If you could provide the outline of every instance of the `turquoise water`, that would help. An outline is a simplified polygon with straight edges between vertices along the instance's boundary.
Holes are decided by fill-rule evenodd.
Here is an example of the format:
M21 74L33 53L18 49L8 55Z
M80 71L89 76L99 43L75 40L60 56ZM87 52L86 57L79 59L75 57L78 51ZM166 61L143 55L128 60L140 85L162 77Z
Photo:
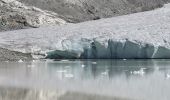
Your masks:
M170 60L128 60L124 59L124 60L77 60L68 61L66 60L60 61L43 61L25 62L21 63L15 62L0 62L0 86L7 87L32 88L56 90L57 89L69 91L73 91L94 94L109 96L114 96L127 98L131 98L135 100L170 100Z

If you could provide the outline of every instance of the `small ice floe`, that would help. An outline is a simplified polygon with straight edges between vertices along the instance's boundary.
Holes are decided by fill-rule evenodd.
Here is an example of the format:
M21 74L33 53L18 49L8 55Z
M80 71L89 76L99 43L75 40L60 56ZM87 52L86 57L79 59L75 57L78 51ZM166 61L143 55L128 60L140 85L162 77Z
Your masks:
M61 70L57 71L57 73L66 73L68 71L66 70Z
M166 74L165 77L166 79L170 79L170 74Z
M17 62L22 63L24 61L21 59Z
M72 67L70 66L66 66L63 68L69 69Z
M32 60L32 62L36 62L36 60Z
M125 61L128 59L123 59Z
M86 66L83 64L80 66L83 68Z
M62 60L60 61L65 62L70 61L68 60Z
M141 70L146 70L148 68L141 68Z
M138 75L139 75L143 76L145 73L143 68L139 69L141 70L135 71L131 71L131 74Z
M35 65L29 65L26 67L31 68L35 67Z
M108 72L102 72L101 75L108 75Z
M92 64L97 64L97 62L92 62Z
M64 77L69 78L73 78L75 76L72 74L65 74Z
M109 74L109 70L107 70L103 72L102 71L101 75L108 75Z

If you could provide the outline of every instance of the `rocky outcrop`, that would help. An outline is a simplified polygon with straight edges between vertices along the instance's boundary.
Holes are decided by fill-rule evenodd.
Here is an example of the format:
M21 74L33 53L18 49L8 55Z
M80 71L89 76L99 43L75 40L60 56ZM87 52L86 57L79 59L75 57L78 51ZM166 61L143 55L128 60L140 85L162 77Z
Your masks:
M94 20L102 18L111 17L115 16L128 14L145 11L150 10L152 10L156 8L162 7L163 5L164 4L170 1L170 0L18 0L28 5L32 5L45 10L53 11L59 14L61 18L65 19L66 21L75 23L90 20Z
M61 25L66 23L67 22L76 23L84 21L93 20L121 15L129 14L143 11L150 10L160 7L161 7L166 3L170 1L168 0L117 0L108 0L108 1L88 0L0 0L0 31L4 31L20 29L26 28L35 27L54 25Z
M23 4L15 0L0 0L0 31L4 31L9 30L19 29L33 27L38 27L48 25L59 25L67 23L62 19L60 17L59 19L57 14L53 12L47 11L42 10L38 8L30 6L26 6Z
M0 61L16 61L14 62L18 61L22 61L20 60L25 61L29 61L33 60L31 53L23 53L9 50L8 49L0 48Z

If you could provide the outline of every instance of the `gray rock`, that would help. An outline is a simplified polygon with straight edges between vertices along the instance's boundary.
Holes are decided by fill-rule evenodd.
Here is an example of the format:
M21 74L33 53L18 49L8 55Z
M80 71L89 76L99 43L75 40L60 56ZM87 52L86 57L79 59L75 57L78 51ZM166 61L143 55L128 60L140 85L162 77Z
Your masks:
M28 5L32 5L45 10L53 11L59 14L59 16L69 22L71 22L75 23L90 20L96 20L102 18L111 17L115 16L129 14L144 11L150 10L161 7L166 3L170 1L170 0L19 0L19 1Z
M20 29L28 28L33 27L37 27L51 25L61 25L66 23L67 22L75 23L84 21L93 20L97 20L101 18L113 17L114 16L129 14L137 12L145 11L154 9L160 7L161 7L166 3L170 1L170 0L118 0L107 0L107 2L102 0L103 1L93 0L16 0L0 0L0 31L4 31Z
M30 6L26 6L23 4L15 0L0 0L0 31L4 31L11 30L19 29L33 27L37 27L49 25L61 25L66 23L65 21L60 18L58 18L58 15L56 13L39 9L35 7Z
M33 60L33 59L30 53L22 53L15 51L11 51L7 49L0 48L0 61L17 61L21 60L24 61L28 61Z

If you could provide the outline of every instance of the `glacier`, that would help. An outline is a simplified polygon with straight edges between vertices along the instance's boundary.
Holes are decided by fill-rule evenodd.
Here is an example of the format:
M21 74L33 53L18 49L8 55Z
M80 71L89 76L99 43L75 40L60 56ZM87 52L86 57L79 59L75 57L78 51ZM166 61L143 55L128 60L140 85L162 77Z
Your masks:
M41 55L45 58L52 59L148 59L153 58L157 59L159 58L170 59L170 4L166 4L164 7L150 11L121 16L116 17L97 20L84 22L76 24L71 24L60 26L43 27L34 29L28 29L18 30L14 31L0 32L0 47L8 49L25 53L31 53L34 55Z

